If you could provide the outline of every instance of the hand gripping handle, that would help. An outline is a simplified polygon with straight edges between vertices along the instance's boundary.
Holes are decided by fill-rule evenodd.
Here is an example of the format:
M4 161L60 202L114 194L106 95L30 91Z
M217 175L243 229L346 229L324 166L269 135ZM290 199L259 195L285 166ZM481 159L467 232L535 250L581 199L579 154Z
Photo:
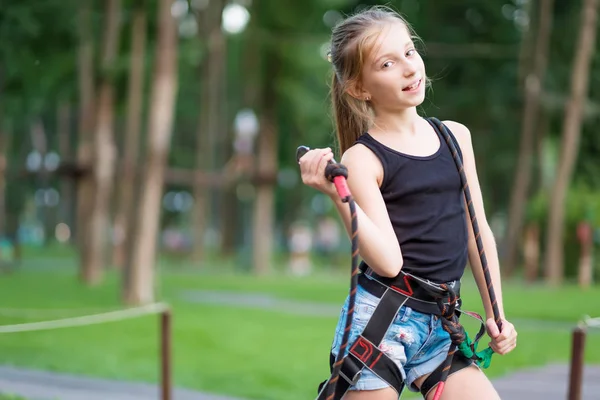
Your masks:
M351 195L346 181L347 175L347 169L342 165L338 163L333 159L329 160L325 172L327 179L334 183L337 192L341 199L344 200L348 199ZM297 162L311 149L306 146L299 146L296 151L296 158Z

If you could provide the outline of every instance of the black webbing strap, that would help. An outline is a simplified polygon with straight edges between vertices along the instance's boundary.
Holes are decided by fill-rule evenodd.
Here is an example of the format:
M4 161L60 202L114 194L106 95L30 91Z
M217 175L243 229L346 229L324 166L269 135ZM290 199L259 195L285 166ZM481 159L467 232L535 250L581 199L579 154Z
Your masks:
M359 284L368 292L377 298L381 297L386 290L392 290L408 297L406 305L416 311L429 314L440 315L440 309L437 301L440 297L442 302L447 304L449 300L448 291L440 288L436 285L405 273L401 271L397 277L393 278L387 278L379 276L369 269L358 277ZM448 284L454 284L454 290L458 295L460 292L460 281L456 281Z
M379 350L379 346L401 307L405 304L408 298L400 293L388 289L381 297L379 302L362 333L350 347L349 353L344 359L340 374L341 379L337 382L334 400L340 400L350 387L358 381L363 368L367 368L383 380L400 395L404 387L404 379L402 373L396 363L385 354ZM325 400L326 392L322 390L325 386L326 381L320 385L317 400ZM330 358L330 369L331 369L336 356L332 354Z

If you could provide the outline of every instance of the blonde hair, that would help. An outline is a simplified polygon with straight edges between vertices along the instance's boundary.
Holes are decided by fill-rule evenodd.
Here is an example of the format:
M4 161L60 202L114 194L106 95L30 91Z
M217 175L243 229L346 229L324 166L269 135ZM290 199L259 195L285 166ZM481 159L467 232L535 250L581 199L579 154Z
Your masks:
M342 154L355 143L359 136L368 130L373 117L371 108L368 101L355 98L348 94L348 89L360 85L363 63L373 49L374 42L381 30L373 29L394 22L400 22L404 24L412 38L420 40L408 22L399 14L387 6L374 6L365 9L341 21L334 27L332 32L329 57L333 68L331 91L332 103L334 112L336 135L340 152Z

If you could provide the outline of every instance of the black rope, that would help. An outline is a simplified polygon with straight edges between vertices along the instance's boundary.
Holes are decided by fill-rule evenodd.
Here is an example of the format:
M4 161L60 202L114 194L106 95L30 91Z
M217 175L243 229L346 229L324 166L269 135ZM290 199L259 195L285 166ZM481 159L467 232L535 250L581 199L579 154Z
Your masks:
M432 118L433 122L438 126L450 150L455 163L458 169L471 221L484 276L488 291L489 296L493 311L495 321L500 332L502 328L502 322L500 316L499 309L484 248L474 208L472 199L462 161L459 156L458 151L446 127L439 120ZM442 323L445 330L450 334L452 342L442 370L442 375L434 396L434 400L439 400L443 390L452 362L456 349L464 339L464 330L458 321L455 313L454 306L455 300L450 308L446 308L444 304L438 303L442 312ZM446 285L445 285L450 294L455 293Z
M348 345L349 338L352 325L358 281L358 275L359 271L358 264L359 253L358 244L358 223L357 219L356 206L351 194L346 186L345 191L337 189L342 201L348 203L351 216L351 249L352 253L351 268L351 277L348 308L346 314L346 322L344 332L339 350L333 365L331 377L327 382L325 388L326 400L334 400L336 385L339 379L342 365L343 364L345 351ZM333 162L326 167L325 173L328 180L336 183L336 178L339 182L343 179L345 185L345 180L348 175L346 167L341 164Z
M333 364L331 375L323 389L326 396L326 400L333 400L335 397L336 386L340 376L341 367L343 363L345 351L348 346L349 338L353 320L356 294L358 283L359 264L358 260L359 256L358 241L358 223L355 202L346 184L346 180L348 176L347 168L343 165L334 161L330 161L325 170L325 175L327 179L334 183L342 201L348 203L351 216L351 248L352 252L351 269L351 277L348 308L346 314L346 322L341 344L335 361ZM305 146L297 147L296 156L297 162L310 149Z

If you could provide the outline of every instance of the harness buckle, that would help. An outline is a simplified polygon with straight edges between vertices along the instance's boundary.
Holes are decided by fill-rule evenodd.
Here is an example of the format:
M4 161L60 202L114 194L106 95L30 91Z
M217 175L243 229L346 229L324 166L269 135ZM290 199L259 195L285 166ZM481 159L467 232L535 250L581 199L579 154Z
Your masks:
M340 376L341 376L348 382L353 386L356 385L362 374L362 369L355 373L354 378L350 378L342 371L340 371Z

